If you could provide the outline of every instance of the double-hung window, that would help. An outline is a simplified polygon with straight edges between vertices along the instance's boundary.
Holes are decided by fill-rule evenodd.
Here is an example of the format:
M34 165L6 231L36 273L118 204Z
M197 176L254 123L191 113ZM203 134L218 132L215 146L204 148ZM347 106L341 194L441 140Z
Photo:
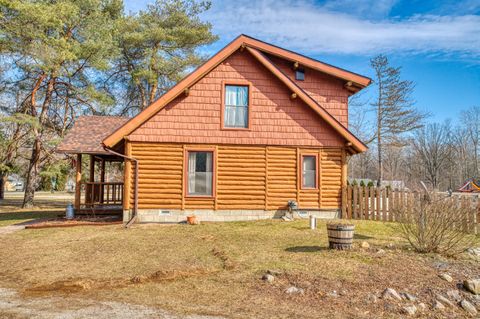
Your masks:
M213 189L213 152L209 151L188 151L187 175L188 177L187 184L187 194L191 196L212 196L213 194L212 187Z
M226 128L248 128L249 96L249 85L225 85L225 96L224 127Z
M303 155L302 158L302 188L307 188L316 189L317 187L317 156L313 155Z

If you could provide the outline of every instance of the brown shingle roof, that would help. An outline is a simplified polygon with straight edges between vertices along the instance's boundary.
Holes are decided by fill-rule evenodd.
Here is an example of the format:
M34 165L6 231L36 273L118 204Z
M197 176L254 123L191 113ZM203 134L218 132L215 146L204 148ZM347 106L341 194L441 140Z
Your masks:
M80 116L76 120L72 129L67 134L57 148L57 152L68 153L80 153L103 154L107 154L102 145L103 139L110 135L127 121L130 119L128 117L106 116Z

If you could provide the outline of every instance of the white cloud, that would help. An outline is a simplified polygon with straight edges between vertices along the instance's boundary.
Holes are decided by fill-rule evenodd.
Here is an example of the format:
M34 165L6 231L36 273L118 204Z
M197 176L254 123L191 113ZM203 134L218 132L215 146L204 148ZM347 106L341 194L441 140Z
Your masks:
M384 17L388 15L393 7L399 0L357 0L353 3L352 0L327 0L322 6L322 8L331 11L339 12L370 18L375 18Z
M342 13L337 11L342 6L334 8L327 2L319 6L310 1L278 0L269 0L253 1L239 0L234 2L226 1L214 1L211 10L205 14L205 19L212 22L215 32L225 39L232 39L242 33L282 46L310 54L323 53L366 54L370 55L383 52L436 53L446 54L457 53L469 58L480 59L480 16L476 15L447 16L431 15L418 15L404 19L368 19L360 17L359 12ZM379 1L382 5L376 12L386 14L395 3L390 0ZM362 0L362 8L368 7L369 0Z

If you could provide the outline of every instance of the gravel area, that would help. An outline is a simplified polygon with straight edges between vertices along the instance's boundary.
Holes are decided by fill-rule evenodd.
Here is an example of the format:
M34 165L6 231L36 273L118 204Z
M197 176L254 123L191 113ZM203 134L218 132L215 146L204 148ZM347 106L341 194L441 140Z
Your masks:
M159 309L138 305L116 302L102 302L91 300L66 297L46 297L22 298L15 290L0 288L0 318L22 319L27 318L50 319L81 319L85 318L108 319L112 318L123 319L147 319L152 318L159 319L223 319L220 317L203 316L197 315L179 316Z

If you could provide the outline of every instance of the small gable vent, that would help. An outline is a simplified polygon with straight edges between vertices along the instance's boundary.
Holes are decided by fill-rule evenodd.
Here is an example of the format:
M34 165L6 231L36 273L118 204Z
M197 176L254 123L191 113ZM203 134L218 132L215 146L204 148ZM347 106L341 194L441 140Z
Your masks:
M295 76L296 80L303 81L305 80L305 70L303 69L297 69L295 72Z

